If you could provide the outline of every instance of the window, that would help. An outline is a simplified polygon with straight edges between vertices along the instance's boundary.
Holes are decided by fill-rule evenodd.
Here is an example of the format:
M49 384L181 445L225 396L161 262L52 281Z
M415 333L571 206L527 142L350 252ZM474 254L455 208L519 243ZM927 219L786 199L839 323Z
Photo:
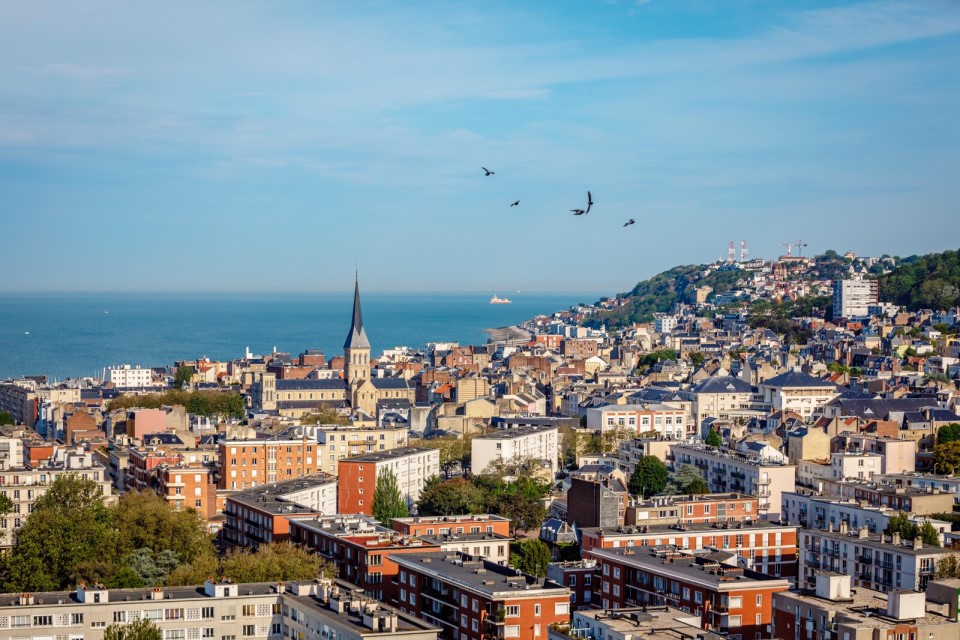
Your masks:
M555 603L555 615L565 615L569 614L569 603Z
M214 619L214 607L203 607L201 610L201 619ZM122 612L116 612L119 613L124 613ZM115 622L117 621L115 618Z
M536 616L540 616L541 614L541 605L539 604L535 604L534 611L534 615Z
M185 640L186 636L186 629L174 629L170 630L164 630L164 640Z
M205 638L214 638L215 636L215 632L214 628L203 628L202 633L202 637Z
M256 634L256 625L251 624L249 625L243 625L242 630L242 635L245 637L254 637Z
M515 638L520 636L520 629L519 625L507 625L504 629L504 638Z
M757 606L761 606L762 604L762 594L757 594L756 599L756 604Z
M33 627L53 626L53 615L37 615L33 617Z
M577 575L573 574L569 576L568 582L568 586L573 587L575 587L577 582Z
M113 621L116 623L126 623L126 611L115 611L113 614Z
M164 609L164 620L182 620L184 617L184 608L176 608L172 609Z
M17 628L30 627L30 617L26 615L16 615L12 617L12 627Z
M84 620L84 613L75 613L71 615L71 625L79 625L83 624Z

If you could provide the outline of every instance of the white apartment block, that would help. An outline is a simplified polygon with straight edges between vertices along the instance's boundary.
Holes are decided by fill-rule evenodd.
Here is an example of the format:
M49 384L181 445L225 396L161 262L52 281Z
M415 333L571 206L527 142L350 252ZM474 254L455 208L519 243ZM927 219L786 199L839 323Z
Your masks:
M676 316L665 314L655 314L655 330L659 333L669 333L675 329L678 323Z
M836 532L829 523L826 530L804 529L800 530L799 551L800 562L797 587L813 588L818 570L853 575L854 585L885 592L892 592L896 590L925 590L927 583L935 575L937 563L945 556L954 553L949 549L927 546L918 539L911 541L902 541L899 535L870 534L866 526L856 529L851 529L843 521Z
M557 427L530 426L499 431L488 435L475 437L472 442L471 465L474 473L481 473L493 463L499 460L507 461L530 459L543 462L545 469L549 468L550 478L554 478L558 468L559 442L559 431Z
M16 531L22 527L38 498L43 495L46 491L60 475L71 473L96 482L100 487L101 493L109 499L113 496L111 482L106 467L93 461L92 454L78 449L61 451L59 456L52 463L34 468L25 467L0 469L0 493L11 499L14 510L0 518L0 550L11 549L14 543Z
M139 366L133 367L130 365L125 364L117 367L107 368L104 376L105 382L112 383L117 387L124 388L139 388L152 386L152 370L148 368L144 369Z
M681 464L689 464L699 467L712 493L736 492L759 496L759 512L762 518L774 520L780 517L782 492L795 490L796 469L794 465L762 460L758 458L727 449L717 449L705 445L680 443L670 446L674 466Z
M853 280L839 280L834 282L833 289L834 317L855 318L866 318L869 314L869 307L878 304L878 280L871 280L855 279Z
M815 377L799 370L791 370L763 381L760 386L763 392L764 404L770 407L770 411L792 411L807 419L818 413L821 407L839 395L835 384Z
M151 620L160 630L164 640L183 640L252 638L278 640L285 638L316 638L344 640L372 640L401 638L405 640L437 640L439 629L375 600L366 597L349 583L337 580L321 580L284 583L234 583L228 580L207 580L203 586L109 590L100 585L79 585L75 591L5 594L3 600L8 609L0 615L0 637L22 639L102 640L106 628L115 623L126 624L142 619Z
M339 467L338 504L338 512L352 514L357 513L370 514L372 509L373 495L378 478L386 470L391 471L396 478L399 491L410 507L418 500L422 489L427 480L440 474L440 453L438 449L404 447L383 452L362 455L340 461ZM369 493L364 495L365 488Z
M680 396L692 402L696 431L699 431L703 421L709 418L715 418L727 420L737 416L750 414L754 406L754 392L751 384L739 378L729 376L714 376L697 383L689 389L679 393Z
M687 434L687 414L684 410L663 404L629 405L610 405L586 409L587 429L602 433L625 429L641 434L653 431L662 438L670 440L683 440Z
M864 501L827 496L800 491L783 493L781 519L805 527L816 529L824 529L831 526L838 531L842 522L851 531L856 531L865 526L870 534L880 533L887 527L890 517L897 515L901 511L892 508L871 506ZM938 521L930 521L936 528L949 530L949 524ZM910 519L918 523L928 521L924 516L914 516Z

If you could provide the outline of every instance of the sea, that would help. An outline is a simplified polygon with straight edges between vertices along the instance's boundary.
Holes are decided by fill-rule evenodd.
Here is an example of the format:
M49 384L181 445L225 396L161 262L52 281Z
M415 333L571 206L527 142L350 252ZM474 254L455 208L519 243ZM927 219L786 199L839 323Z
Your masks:
M255 356L277 351L291 353L294 357L305 349L321 349L328 358L342 354L342 346L350 326L353 298L353 291L340 293L61 293L0 294L0 380L28 375L45 375L51 382L74 377L101 377L104 368L125 364L147 367L172 365L174 361L207 357L214 361L241 358L248 348ZM455 341L464 344L483 344L488 339L484 329L514 325L541 314L549 314L598 299L597 293L507 293L513 304L489 304L490 295L477 293L393 293L360 291L364 324L375 357L388 347L407 346L416 349L429 342Z

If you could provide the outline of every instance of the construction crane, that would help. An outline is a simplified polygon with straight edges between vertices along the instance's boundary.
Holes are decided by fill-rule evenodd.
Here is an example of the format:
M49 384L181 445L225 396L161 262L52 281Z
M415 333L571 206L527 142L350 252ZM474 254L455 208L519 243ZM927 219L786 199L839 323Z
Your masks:
M797 241L796 246L798 250L798 256L802 256L802 250L803 248L808 246L808 244L804 243L802 239L801 239Z
M791 256L791 251L793 244L792 242L788 242L784 243L780 243L780 246L785 246L787 247L787 251L786 256L789 257Z

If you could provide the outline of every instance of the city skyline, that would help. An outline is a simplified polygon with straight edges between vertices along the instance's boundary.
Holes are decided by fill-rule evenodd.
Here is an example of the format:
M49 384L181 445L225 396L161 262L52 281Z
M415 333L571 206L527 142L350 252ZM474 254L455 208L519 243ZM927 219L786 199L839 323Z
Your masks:
M471 7L425 2L408 5L288 3L280 9L253 4L74 5L9 3L0 7L0 195L7 239L1 291L344 291L358 265L367 291L617 291L678 264L709 262L726 254L726 241L749 241L751 257L773 258L802 237L809 255L827 250L904 255L949 250L931 229L949 228L958 189L950 170L960 158L960 129L952 117L958 106L960 7L946 2L819 2L806 4L651 2L490 3ZM574 217L569 210L585 205L588 189L596 202L587 216ZM912 235L903 223L923 220Z

